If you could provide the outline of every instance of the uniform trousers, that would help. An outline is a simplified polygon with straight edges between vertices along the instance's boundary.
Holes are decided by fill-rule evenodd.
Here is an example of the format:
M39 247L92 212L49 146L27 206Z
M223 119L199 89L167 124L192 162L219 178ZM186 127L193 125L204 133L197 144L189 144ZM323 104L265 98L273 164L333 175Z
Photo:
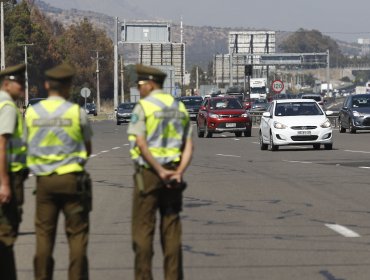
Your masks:
M163 263L164 269L165 280L179 280L183 279L182 255L181 240L181 222L179 213L182 207L182 191L175 189L169 189L164 187L162 182L158 175L151 169L142 169L143 189L139 189L136 179L133 197L132 226L132 234L133 248L135 255L135 280L152 280L152 258L154 254L153 247L157 210L159 210L160 218L160 238L164 259Z
M16 273L16 269L14 252L13 247L15 242L18 235L19 226L21 221L22 209L24 198L24 190L23 186L24 176L23 170L19 172L13 173L10 176L11 179L12 197L10 202L6 204L0 205L0 279L14 280L17 279Z
M88 260L87 253L89 226L89 215L86 209L78 187L77 173L71 173L63 175L54 174L47 176L37 176L36 204L36 215L35 219L36 235L36 253L34 259L34 272L36 280L51 280L53 277L54 260L52 256L55 243L59 212L63 212L65 219L65 231L69 246L69 269L68 274L69 280L85 280L89 278L88 271Z

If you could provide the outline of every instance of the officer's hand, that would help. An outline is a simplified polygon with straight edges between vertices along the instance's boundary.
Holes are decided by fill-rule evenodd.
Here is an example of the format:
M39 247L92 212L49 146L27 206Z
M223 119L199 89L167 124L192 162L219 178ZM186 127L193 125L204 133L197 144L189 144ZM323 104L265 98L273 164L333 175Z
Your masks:
M171 180L175 180L179 183L182 182L182 174L177 172L171 176L170 179Z
M0 203L2 204L6 203L10 203L9 202L11 198L11 193L10 186L8 185L2 184L0 187Z
M158 174L163 181L166 181L170 179L173 174L175 174L175 171L174 170L170 170L163 168L158 172Z

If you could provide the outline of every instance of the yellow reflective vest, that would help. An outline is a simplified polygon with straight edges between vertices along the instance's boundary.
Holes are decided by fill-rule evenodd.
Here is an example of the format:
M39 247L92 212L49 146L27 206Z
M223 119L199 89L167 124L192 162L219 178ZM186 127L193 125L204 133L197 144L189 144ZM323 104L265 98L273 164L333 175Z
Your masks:
M87 153L81 129L80 120L80 107L76 104L60 99L46 99L32 106L27 109L26 122L28 133L27 138L28 148L27 165L33 173L39 176L43 176L55 173L59 175L75 172L83 171L87 158Z
M9 105L15 108L17 113L17 120L15 129L7 145L7 157L9 165L10 172L18 172L26 167L26 155L27 151L26 144L23 137L24 130L23 127L23 119L19 110L15 104L11 101L2 101L0 104L0 109L4 107L5 105Z
M179 162L184 144L187 136L187 129L189 129L189 117L186 109L183 103L175 100L171 95L166 93L157 92L139 101L144 111L146 126L146 138L149 150L155 159L162 165L171 162ZM136 135L129 135L130 149L131 158L139 165L149 167L145 160L141 157L141 153L139 149L136 145Z

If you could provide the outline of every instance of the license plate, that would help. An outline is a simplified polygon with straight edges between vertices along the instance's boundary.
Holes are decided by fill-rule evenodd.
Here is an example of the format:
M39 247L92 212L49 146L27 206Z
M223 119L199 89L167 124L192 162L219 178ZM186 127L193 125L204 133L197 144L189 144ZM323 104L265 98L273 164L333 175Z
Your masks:
M229 128L236 127L236 123L226 123L226 127Z
M298 135L311 135L311 131L298 131L298 133L297 131Z
M190 117L196 117L198 115L194 114L189 114Z

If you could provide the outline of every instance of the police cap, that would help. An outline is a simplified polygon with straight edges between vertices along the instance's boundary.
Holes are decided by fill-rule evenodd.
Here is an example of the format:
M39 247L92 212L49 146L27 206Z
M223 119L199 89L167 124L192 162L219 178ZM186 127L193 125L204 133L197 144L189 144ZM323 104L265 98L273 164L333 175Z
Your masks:
M140 81L146 81L150 80L162 85L167 75L159 69L147 66L141 64L137 64L136 67L137 78L137 82L140 83Z
M4 70L0 71L0 79L3 80L11 80L16 81L20 83L23 83L25 79L25 73L26 65L24 64L19 64L17 65L5 68Z
M61 64L56 66L46 71L45 74L47 80L63 81L72 79L75 76L76 72L75 68L71 65L67 63L63 63Z

